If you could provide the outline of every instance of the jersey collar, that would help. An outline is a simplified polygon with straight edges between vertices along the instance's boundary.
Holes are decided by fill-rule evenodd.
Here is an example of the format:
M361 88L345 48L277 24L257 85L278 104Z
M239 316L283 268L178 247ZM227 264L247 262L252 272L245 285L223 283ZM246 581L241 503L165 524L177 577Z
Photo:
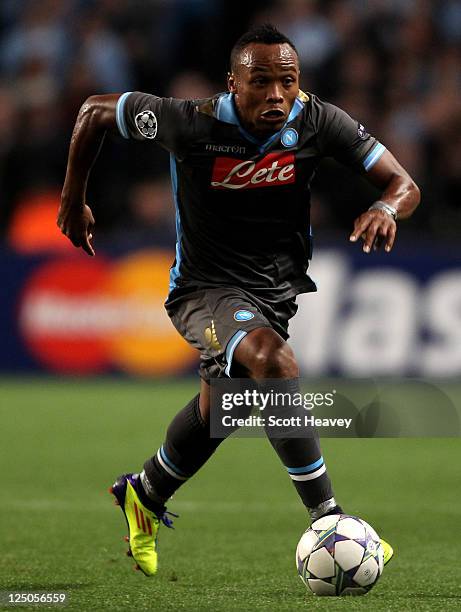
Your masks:
M292 108L286 121L280 130L265 140L261 140L256 138L245 130L240 123L235 107L234 94L230 93L223 93L218 99L215 112L217 120L237 126L241 134L248 140L259 147L261 152L276 140L289 122L293 121L304 108L304 104L299 95L295 100Z

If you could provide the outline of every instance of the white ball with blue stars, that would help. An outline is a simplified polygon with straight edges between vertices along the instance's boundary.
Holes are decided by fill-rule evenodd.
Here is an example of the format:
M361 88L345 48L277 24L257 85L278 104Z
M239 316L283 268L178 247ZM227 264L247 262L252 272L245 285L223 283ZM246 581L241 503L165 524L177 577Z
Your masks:
M370 525L360 518L343 514L334 514L317 519L303 534L298 544L296 552L296 564L299 576L310 591L316 595L325 596L364 595L376 584L382 573L384 562L384 552L378 535Z

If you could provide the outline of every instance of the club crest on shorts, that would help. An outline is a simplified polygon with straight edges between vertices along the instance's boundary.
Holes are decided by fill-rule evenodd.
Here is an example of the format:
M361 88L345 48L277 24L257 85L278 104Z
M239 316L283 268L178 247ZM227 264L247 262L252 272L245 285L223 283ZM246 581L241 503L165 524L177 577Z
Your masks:
M281 136L281 141L282 145L288 148L296 145L298 141L298 134L296 130L292 128L288 128L283 131L283 132Z
M247 310L239 310L234 313L234 319L237 321L248 321L254 318L254 313L251 312Z
M151 110L146 110L137 114L135 118L135 122L138 130L143 137L150 139L154 139L157 133L157 120L155 115Z

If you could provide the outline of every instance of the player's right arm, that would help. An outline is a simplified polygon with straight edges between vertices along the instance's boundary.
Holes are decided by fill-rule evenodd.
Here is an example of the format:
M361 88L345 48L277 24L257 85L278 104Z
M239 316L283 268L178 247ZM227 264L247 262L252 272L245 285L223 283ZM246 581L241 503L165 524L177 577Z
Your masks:
M91 257L95 253L91 243L94 223L92 212L85 200L88 177L107 131L112 131L127 139L157 143L179 159L182 159L195 136L195 105L193 101L164 98L140 92L127 92L121 95L117 94L91 96L83 105L78 115L71 140L66 175L57 223L62 232L78 247L82 247Z
M89 97L82 106L78 115L71 139L68 158L66 176L61 197L61 203L58 214L57 223L62 233L68 237L75 246L83 248L90 256L94 256L95 252L91 243L94 220L90 207L86 203L86 188L90 172L101 147L107 131L118 132L116 118L116 107L120 94L110 94Z

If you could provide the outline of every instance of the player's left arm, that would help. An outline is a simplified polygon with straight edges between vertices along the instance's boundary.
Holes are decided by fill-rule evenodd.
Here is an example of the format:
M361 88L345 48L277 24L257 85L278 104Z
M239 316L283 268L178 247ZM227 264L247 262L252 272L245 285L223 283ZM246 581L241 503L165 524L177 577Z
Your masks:
M395 239L397 229L396 220L410 217L420 202L420 192L418 187L406 170L402 167L391 153L386 150L379 159L367 173L366 176L369 181L382 191L380 199L372 205L369 210L360 215L354 222L354 228L350 236L350 240L355 243L361 236L364 242L363 251L368 253L373 249L379 248L384 242L384 248L388 252L392 249Z

